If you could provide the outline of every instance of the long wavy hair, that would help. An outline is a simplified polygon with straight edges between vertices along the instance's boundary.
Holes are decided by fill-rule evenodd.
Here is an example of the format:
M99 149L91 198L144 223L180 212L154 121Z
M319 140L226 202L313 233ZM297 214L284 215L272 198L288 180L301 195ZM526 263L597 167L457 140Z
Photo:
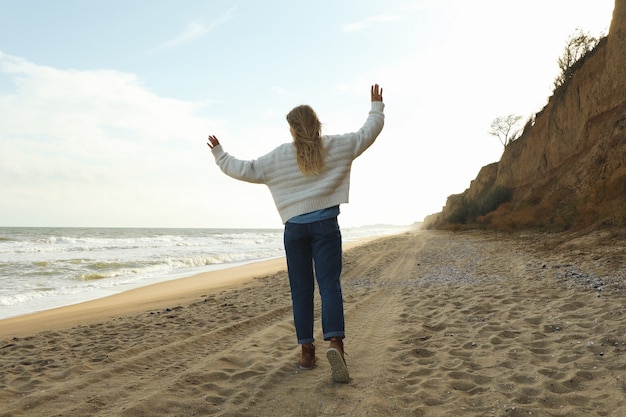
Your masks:
M321 139L321 124L314 110L309 105L301 105L294 108L287 114L286 118L290 126L296 149L296 157L298 165L302 173L306 175L317 175L324 171L325 166L324 159L326 152Z

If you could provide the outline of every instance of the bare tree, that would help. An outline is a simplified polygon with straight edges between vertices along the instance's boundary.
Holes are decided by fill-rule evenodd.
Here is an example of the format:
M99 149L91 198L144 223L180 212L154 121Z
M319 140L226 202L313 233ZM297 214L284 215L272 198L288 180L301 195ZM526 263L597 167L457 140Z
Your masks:
M516 127L521 118L519 115L510 114L511 115L496 118L491 124L491 129L488 134L498 137L505 149L513 141L519 137L520 131Z
M594 49L598 44L600 40L597 38L593 37L588 33L583 32L580 28L577 28L572 35L571 34L566 42L565 48L562 54L558 59L558 65L561 71L559 75L554 81L554 86L555 90L562 86L573 74L576 68L576 64L590 51Z

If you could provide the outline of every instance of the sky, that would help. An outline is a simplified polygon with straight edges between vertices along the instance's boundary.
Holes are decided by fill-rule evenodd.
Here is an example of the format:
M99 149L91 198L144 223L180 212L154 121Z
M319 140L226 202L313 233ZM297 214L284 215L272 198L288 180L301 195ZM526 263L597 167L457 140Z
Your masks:
M226 151L241 159L254 159L291 140L285 116L296 105L310 104L317 112L326 134L352 133L363 125L370 107L369 87L376 82L384 88L386 125L375 143L353 163L350 202L341 206L340 224L345 228L377 224L409 225L441 210L449 195L463 192L484 165L498 161L504 149L497 138L488 134L493 119L513 113L526 120L546 106L559 71L557 61L569 36L578 28L596 37L608 33L615 0L322 0L318 1L238 0L0 0L0 226L61 227L113 227L280 228L282 224L266 186L246 183L225 176L215 164L206 143L208 134L216 134Z

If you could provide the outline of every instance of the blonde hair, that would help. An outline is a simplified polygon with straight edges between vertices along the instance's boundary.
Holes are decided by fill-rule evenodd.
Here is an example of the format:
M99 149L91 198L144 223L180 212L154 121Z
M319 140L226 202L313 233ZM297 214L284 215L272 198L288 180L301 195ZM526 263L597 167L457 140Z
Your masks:
M309 105L301 105L294 108L287 114L286 118L291 128L296 149L296 157L298 165L302 173L306 175L317 175L324 171L325 166L324 159L326 152L321 139L321 124L314 110Z

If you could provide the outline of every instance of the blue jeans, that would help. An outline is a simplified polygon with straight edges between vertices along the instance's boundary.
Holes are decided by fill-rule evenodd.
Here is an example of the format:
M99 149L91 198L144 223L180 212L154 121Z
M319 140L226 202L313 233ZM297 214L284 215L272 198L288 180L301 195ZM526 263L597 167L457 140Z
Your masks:
M343 302L340 278L342 267L342 237L336 216L325 220L306 224L286 223L284 233L284 242L292 300L293 313L298 344L312 343L314 339L314 301L315 279L318 284L322 307L322 327L325 341L333 337L345 337Z

